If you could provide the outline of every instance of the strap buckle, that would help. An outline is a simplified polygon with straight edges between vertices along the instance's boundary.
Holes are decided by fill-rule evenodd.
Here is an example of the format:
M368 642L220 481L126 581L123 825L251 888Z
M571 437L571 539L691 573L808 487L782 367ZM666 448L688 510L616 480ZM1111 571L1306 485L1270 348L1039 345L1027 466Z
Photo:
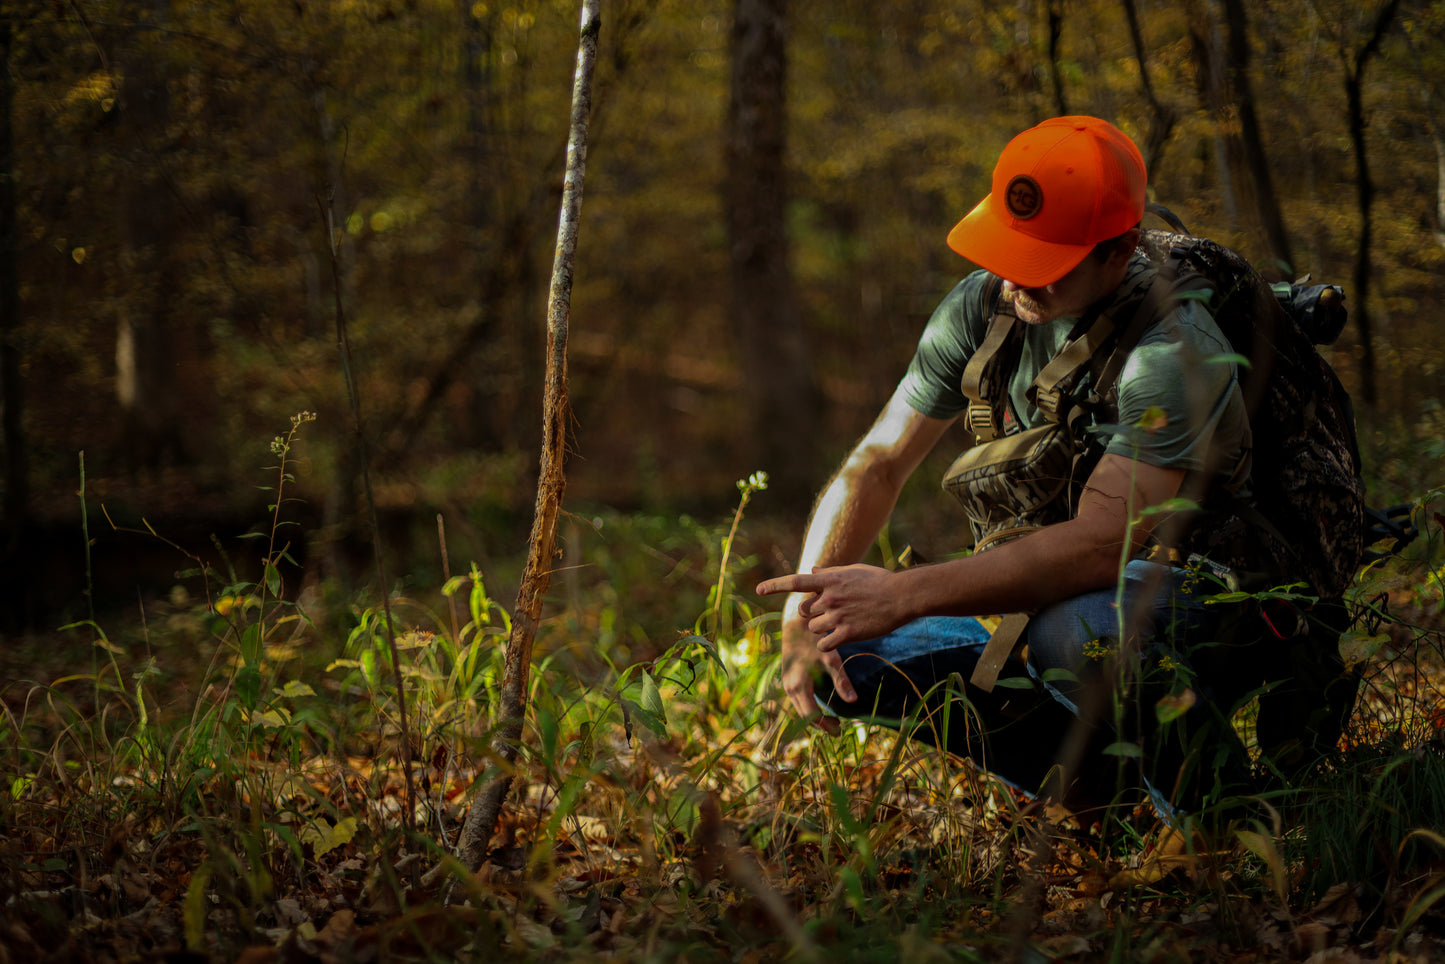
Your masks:
M1038 387L1033 400L1037 408L1051 421L1056 422L1060 421L1060 409L1065 394L1055 387Z
M985 402L974 401L970 403L966 413L966 424L980 442L987 442L999 438L1003 433L1002 426L993 408Z

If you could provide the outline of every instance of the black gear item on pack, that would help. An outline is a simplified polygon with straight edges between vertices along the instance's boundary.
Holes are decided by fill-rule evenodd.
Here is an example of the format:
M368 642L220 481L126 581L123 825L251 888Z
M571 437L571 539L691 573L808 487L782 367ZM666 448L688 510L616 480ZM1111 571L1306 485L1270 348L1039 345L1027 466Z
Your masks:
M1363 562L1374 562L1397 554L1418 537L1419 529L1414 520L1413 506L1409 504L1400 504L1383 509L1366 508L1367 527L1364 542L1366 549L1363 555ZM1388 540L1391 544L1383 549L1375 548L1378 544Z
M1278 300L1314 345L1331 345L1342 333L1348 318L1343 289L1337 285L1309 285L1309 275L1292 283L1277 283L1271 287Z

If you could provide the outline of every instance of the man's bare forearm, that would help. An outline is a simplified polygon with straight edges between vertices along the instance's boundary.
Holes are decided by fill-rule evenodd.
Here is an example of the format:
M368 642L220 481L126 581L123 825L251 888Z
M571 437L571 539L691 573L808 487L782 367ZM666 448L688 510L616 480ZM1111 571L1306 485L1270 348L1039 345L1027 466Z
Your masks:
M870 463L866 457L854 457L842 466L819 498L808 524L798 568L804 573L814 568L849 564L861 561L875 541L895 507L901 486L879 467Z
M1031 609L1110 584L1118 577L1119 565L1141 545L1153 517L1139 511L1175 496L1183 477L1183 470L1154 468L1109 454L1090 478L1078 516L987 552L898 573L856 564L767 580L757 588L760 593L790 592L792 632L800 639L812 635L824 652L851 641L882 635L913 619L930 615L970 616Z
M895 393L867 434L858 442L820 495L806 530L798 571L806 574L814 569L852 564L864 558L890 516L906 481L946 430L951 421L929 418L914 411L901 391ZM796 618L799 596L792 596L785 609L785 619Z

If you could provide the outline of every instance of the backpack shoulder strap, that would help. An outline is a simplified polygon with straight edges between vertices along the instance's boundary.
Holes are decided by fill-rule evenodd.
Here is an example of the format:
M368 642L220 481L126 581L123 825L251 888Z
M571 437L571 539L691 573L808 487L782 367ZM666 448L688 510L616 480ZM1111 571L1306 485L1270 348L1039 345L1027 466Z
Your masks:
M1105 313L1098 317L1083 333L1066 344L1036 376L1028 391L1032 401L1050 421L1059 422L1069 413L1061 410L1067 397L1067 388L1073 385L1082 371L1088 367L1114 333L1115 324L1111 314ZM1096 385L1096 392L1102 396L1110 386Z
M1097 403L1110 393L1127 357L1148 327L1164 311L1168 295L1174 291L1177 273L1162 266L1140 296L1130 297L1085 325L1038 374L1028 390L1030 399L1050 421L1072 424L1086 412L1070 394L1085 370L1093 369L1096 373L1090 397ZM970 402L965 419L980 443L992 441L1004 435L1003 415L1008 402L1008 379L1017 362L1023 339L1023 326L1018 324L1011 298L997 278L992 279L986 298L992 310L984 340L965 367L959 386Z
M1194 286L1192 281L1180 281L1176 265L1172 260L1159 267L1145 292L1122 327L1112 350L1097 374L1093 388L1094 394L1102 397L1112 391L1128 357L1154 322L1162 318L1173 306L1184 288Z
M985 297L992 310L983 342L970 358L961 377L960 390L970 401L966 414L967 425L980 442L993 441L1004 434L1003 413L1008 402L1007 391L1009 373L1015 363L1022 341L1022 327L1018 325L1011 298L1002 288L1001 279L992 278Z
M1068 424L1071 428L1091 410L1098 408L1111 393L1128 357L1148 329L1166 311L1171 295L1176 291L1175 274L1167 265L1158 269L1150 280L1141 279L1134 291L1100 315L1085 330L1078 334L1041 370L1028 390L1030 400L1052 421ZM1084 371L1092 368L1095 376L1087 400L1076 399L1072 393Z

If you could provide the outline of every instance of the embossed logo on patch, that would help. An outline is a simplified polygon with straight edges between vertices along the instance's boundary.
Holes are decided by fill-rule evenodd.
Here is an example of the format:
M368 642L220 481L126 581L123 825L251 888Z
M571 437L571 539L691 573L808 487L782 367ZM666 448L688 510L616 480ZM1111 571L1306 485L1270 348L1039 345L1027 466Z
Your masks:
M1008 184L1005 201L1007 209L1012 216L1021 220L1027 220L1037 215L1042 207L1042 193L1038 184L1033 178L1027 175L1017 175Z

